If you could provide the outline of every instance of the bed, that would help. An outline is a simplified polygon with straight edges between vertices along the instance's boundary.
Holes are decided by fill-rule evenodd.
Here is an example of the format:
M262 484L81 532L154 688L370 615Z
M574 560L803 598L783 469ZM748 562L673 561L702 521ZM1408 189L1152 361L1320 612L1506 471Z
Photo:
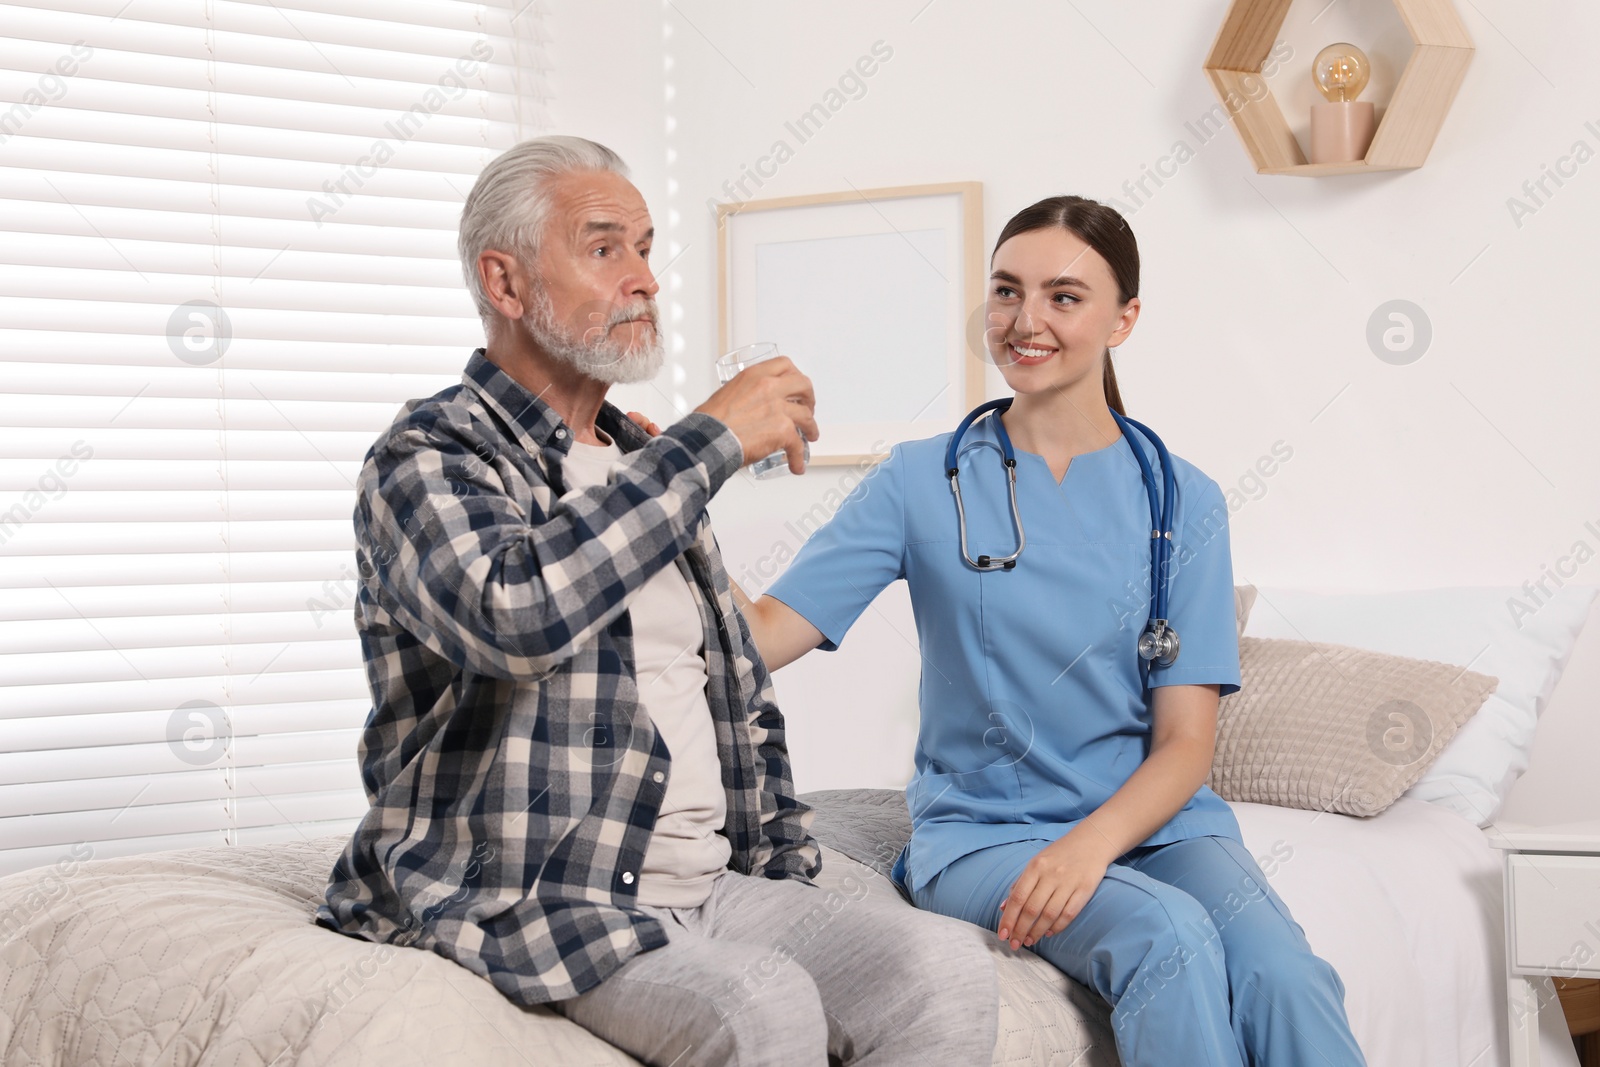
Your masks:
M428 951L369 944L316 927L310 919L344 837L332 836L269 846L200 849L82 862L63 875L53 866L0 879L0 1057L4 1064L441 1064L531 1064L537 1067L610 1067L638 1062L547 1008L520 1010L479 977ZM1249 803L1233 804L1249 847L1320 953L1337 967L1347 985L1347 1014L1372 1067L1497 1067L1508 1062L1499 859L1478 827L1439 806L1404 797L1372 819ZM1001 982L1002 1000L994 1065L1117 1065L1106 1003L1028 950L1013 951L976 926L959 924L987 946ZM875 893L908 907L887 877L888 859L911 832L902 793L891 789L808 792L825 861L818 883L830 887L852 873ZM1556 1010L1542 1012L1544 1065L1571 1067L1578 1062Z
M1507 617L1508 587L1457 588L1380 594L1323 594L1272 588L1237 587L1245 687L1221 720L1213 776L1221 790L1291 785L1271 802L1256 793L1226 793L1248 847L1319 953L1337 968L1346 987L1346 1014L1371 1067L1503 1067L1509 1063L1501 858L1484 831L1500 815L1535 823L1566 818L1588 795L1597 730L1592 693L1600 691L1600 627L1590 627L1587 656L1573 650L1600 590L1568 585L1529 618ZM105 859L80 846L56 864L0 878L0 1064L484 1064L607 1067L637 1062L547 1007L521 1010L473 973L431 952L366 943L315 926L311 919L345 835L250 847L216 847ZM1258 768L1257 759L1279 720L1309 719L1330 733L1351 726L1358 756L1371 705L1356 701L1353 727L1336 699L1402 693L1401 674L1468 663L1497 682L1491 697L1400 782L1391 782L1376 814L1350 809L1351 796L1322 773L1334 752L1291 730ZM985 945L999 978L1002 1006L993 1064L1116 1067L1108 1004L1028 950L1013 951L976 926L928 913L927 922L951 923ZM910 908L886 874L911 830L901 789L843 788L805 792L824 857L818 883L833 888L854 877L885 900ZM1550 980L1539 980L1542 1067L1577 1067ZM1285 668L1286 639L1344 643ZM1369 665L1346 678L1354 649L1417 660ZM1575 669L1564 700L1551 698L1570 658ZM1450 666L1444 688L1456 691L1471 672ZM1347 780L1374 786L1368 759ZM907 981L962 981L957 975L907 976ZM1308 682L1328 674L1320 694Z

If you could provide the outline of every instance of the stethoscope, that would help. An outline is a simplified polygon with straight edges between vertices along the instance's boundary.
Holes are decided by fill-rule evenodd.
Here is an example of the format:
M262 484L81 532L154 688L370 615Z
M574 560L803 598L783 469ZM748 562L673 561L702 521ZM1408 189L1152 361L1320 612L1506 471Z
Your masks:
M1014 569L1027 541L1016 501L1016 460L1010 438L999 416L1013 404L1011 397L986 402L974 409L960 422L947 447L944 463L956 503L961 554L966 563L980 570ZM1142 661L1166 667L1178 659L1179 638L1167 617L1167 590L1165 581L1171 552L1171 520L1177 492L1170 456L1162 440L1149 428L1112 410L1112 415L1132 447L1148 497L1152 528L1152 614L1138 640L1138 653ZM966 523L957 463L959 444L970 425L991 411L998 412L991 421L1000 442L1006 473L1010 508L1016 534L1017 546L1011 554L997 558L982 554L974 561L968 552ZM1144 452L1133 435L1134 428L1143 433L1156 450L1163 476L1159 503L1154 474Z

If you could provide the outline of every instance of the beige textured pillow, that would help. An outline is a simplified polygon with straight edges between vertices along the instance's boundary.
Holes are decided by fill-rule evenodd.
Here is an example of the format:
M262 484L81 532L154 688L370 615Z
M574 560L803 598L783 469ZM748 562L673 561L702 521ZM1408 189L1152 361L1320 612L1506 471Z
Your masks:
M1215 754L1207 785L1223 799L1366 816L1382 812L1423 774L1465 721L1477 711L1498 685L1498 679L1448 664L1402 657L1328 643L1255 638L1240 638L1241 690L1220 699Z

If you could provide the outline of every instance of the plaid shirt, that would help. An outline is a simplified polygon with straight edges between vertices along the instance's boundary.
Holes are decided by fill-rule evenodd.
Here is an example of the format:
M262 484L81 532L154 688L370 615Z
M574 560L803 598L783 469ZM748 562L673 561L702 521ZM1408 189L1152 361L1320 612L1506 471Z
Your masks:
M822 865L809 807L794 796L781 715L764 665L735 602L705 510L710 497L741 466L742 446L725 423L693 412L652 438L609 402L596 421L627 456L608 484L566 493L560 473L573 433L555 413L478 351L469 358L461 384L405 406L364 457L354 518L361 579L355 614L374 705L359 746L363 780L371 806L335 866L316 922L352 936L430 949L481 975L522 1006L568 998L593 987L634 954L667 944L661 923L636 907L637 877L667 786L672 761L639 697L627 599L662 567L676 565L686 578L703 622L688 651L703 641L727 813L724 827L735 872L810 883Z

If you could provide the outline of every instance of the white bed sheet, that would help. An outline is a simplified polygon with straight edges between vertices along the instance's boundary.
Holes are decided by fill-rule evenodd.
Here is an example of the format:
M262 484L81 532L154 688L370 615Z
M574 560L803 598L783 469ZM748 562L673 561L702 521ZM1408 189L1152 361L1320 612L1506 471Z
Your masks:
M1232 803L1246 844L1303 929L1314 951L1335 966L1346 986L1346 1010L1370 1067L1509 1067L1501 853L1489 846L1483 831L1450 810L1403 796L1378 816L1364 818L1251 803ZM1542 979L1540 1023L1543 1067L1577 1067L1578 1061L1551 981Z

